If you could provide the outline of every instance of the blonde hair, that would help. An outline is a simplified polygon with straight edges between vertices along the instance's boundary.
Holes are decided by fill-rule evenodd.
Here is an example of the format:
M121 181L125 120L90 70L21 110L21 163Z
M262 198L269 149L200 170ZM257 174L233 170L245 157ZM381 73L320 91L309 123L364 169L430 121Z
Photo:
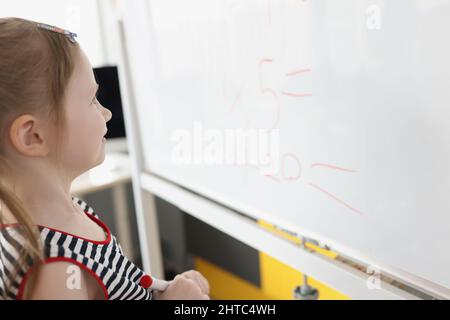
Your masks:
M59 131L64 128L65 120L64 104L67 85L74 69L75 57L79 49L78 44L71 42L65 35L38 27L38 22L17 18L0 18L0 135L0 177L5 177L6 170L11 170L12 165L5 156L5 141L12 123L19 116L25 114L32 114L48 117ZM18 230L25 240L18 260L15 265L15 272L9 275L8 283L12 283L19 272L26 267L26 261L31 259L32 263L38 267L43 257L43 252L38 231L30 216L26 211L20 199L16 197L9 186L0 178L0 203L7 207L20 227ZM5 223L4 218L0 210L0 225ZM56 144L59 145L60 134Z

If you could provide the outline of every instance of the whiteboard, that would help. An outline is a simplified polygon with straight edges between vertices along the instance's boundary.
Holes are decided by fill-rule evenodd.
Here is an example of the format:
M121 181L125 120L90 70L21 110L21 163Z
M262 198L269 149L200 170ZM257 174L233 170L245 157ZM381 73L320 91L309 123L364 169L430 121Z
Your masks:
M323 242L339 251L388 270L396 270L450 288L450 256L447 249L450 242L450 168L450 89L450 44L445 37L450 27L450 0L424 0L369 1L363 0L320 1L274 0L249 1L239 0L173 0L149 1L133 1L124 14L133 89L146 170L156 174L257 219L262 219ZM217 140L227 141L226 130L275 133L279 167L269 173L253 163L206 163L204 158L217 160ZM182 164L174 155L186 154L186 134L191 137L191 162Z

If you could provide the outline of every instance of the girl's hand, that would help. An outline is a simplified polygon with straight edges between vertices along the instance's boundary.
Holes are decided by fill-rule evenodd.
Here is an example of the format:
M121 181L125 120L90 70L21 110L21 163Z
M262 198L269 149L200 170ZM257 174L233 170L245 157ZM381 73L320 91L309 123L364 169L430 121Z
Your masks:
M208 282L198 271L191 270L178 275L172 280L167 288L164 292L153 291L153 298L156 300L209 300L209 286Z
M200 272L193 270L188 270L190 271L183 272L181 275L196 282L197 284L200 288L203 294L209 295L210 291L210 289L209 284L207 280Z

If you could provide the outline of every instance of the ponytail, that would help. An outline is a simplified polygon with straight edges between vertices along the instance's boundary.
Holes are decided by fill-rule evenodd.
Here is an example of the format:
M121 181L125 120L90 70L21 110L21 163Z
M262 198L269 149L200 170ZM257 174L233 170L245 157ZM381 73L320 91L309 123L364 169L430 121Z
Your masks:
M37 267L41 263L43 255L42 246L37 227L34 225L32 220L19 199L14 194L10 188L4 184L3 178L0 182L0 226L5 227L9 223L13 222L18 225L15 229L20 236L21 241L17 239L21 246L18 250L18 258L13 265L12 273L11 270L8 275L4 274L4 285L3 298L7 299L7 293L10 289L17 276L21 271L25 273L27 265ZM4 214L6 207L11 212L15 221L6 221ZM0 251L0 264L4 265L4 256ZM0 164L3 168L7 165L4 160L0 159ZM32 287L35 279L30 282ZM3 174L5 170L0 170ZM5 228L2 232L7 232Z

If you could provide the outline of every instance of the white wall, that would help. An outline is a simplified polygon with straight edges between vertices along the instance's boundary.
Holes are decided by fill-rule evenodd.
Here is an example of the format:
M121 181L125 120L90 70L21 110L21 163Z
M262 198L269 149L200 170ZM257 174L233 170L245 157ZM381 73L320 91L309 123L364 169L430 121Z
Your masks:
M77 40L85 51L94 67L103 65L108 62L106 56L103 43L105 40L100 29L98 0L41 0L37 1L25 0L0 0L0 17L11 17L13 16L37 21L57 26L69 30L78 34Z

